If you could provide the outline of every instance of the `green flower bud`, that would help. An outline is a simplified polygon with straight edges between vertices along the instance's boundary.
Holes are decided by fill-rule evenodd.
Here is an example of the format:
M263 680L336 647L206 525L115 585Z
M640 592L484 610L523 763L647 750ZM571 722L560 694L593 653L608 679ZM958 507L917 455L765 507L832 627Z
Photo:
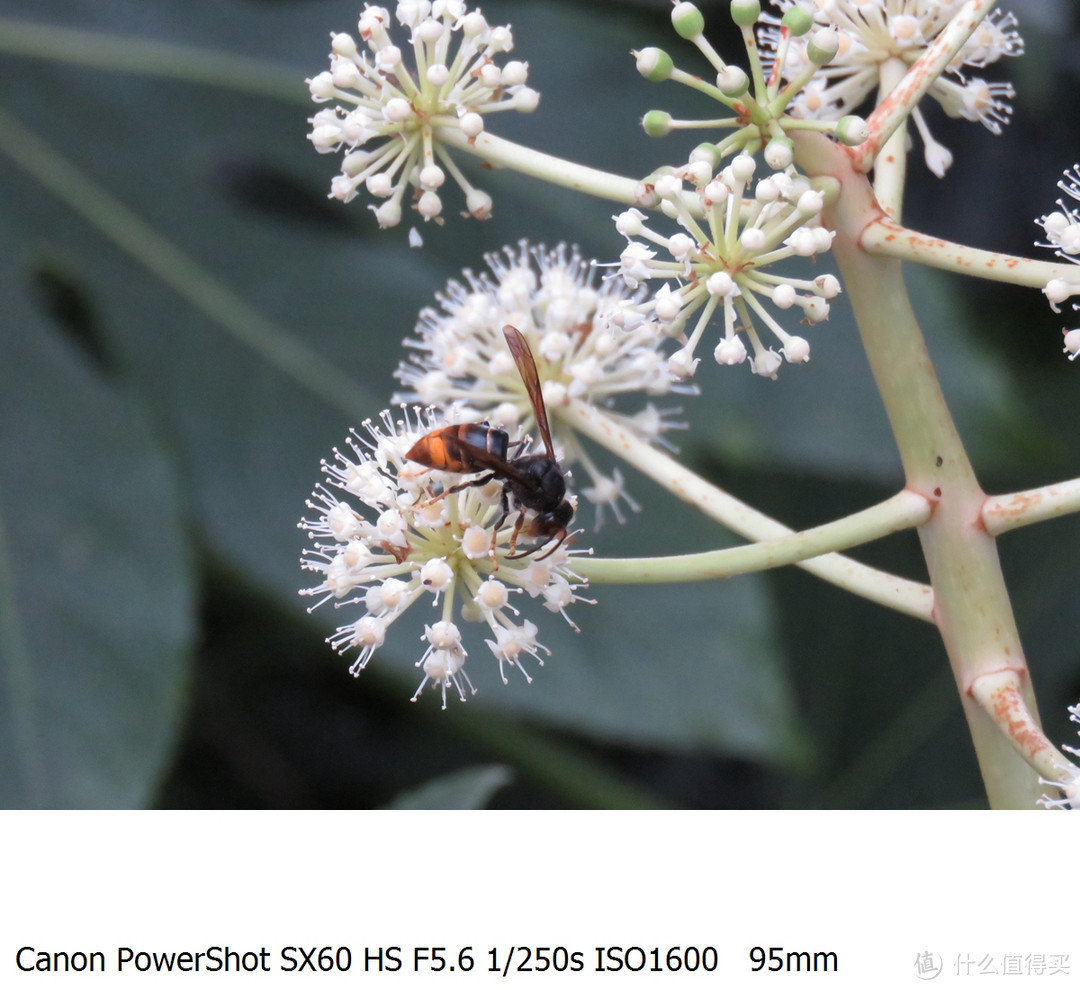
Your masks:
M781 171L785 169L792 163L794 155L793 150L794 146L792 140L786 136L777 136L770 139L765 147L763 155L767 164L776 171Z
M751 26L757 22L761 12L761 6L758 0L731 0L730 11L733 22L742 27Z
M669 79L674 68L673 61L667 53L659 48L649 47L635 53L636 57L636 67L640 74L648 80L657 82Z
M835 30L824 28L815 32L807 43L807 55L812 62L817 65L825 65L832 61L837 53L839 46L839 35Z
M714 143L704 142L695 147L687 159L691 162L700 161L704 161L708 163L714 171L719 168L723 158L719 148Z
M736 98L742 96L749 88L749 78L746 72L738 66L728 64L723 71L717 74L716 84L722 93L729 98Z
M672 23L677 33L684 39L691 40L702 35L704 30L704 18L701 12L693 3L685 2L675 4L671 15Z
M863 118L853 115L846 115L837 122L835 132L837 140L842 144L853 147L861 144L868 139L870 134L868 125Z
M651 137L660 137L665 136L670 132L671 114L661 110L651 110L644 115L641 123L646 134Z
M789 8L784 14L781 21L782 25L788 29L792 35L798 37L807 33L813 26L813 19L811 14L801 7L795 6Z

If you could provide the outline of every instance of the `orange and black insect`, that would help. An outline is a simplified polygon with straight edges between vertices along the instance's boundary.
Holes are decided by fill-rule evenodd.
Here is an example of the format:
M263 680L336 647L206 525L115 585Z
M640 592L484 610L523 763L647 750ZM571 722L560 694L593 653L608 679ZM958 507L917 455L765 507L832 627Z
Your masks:
M430 468L457 473L487 472L483 476L446 489L443 496L473 486L482 486L494 479L502 480L502 515L494 528L496 533L513 510L519 511L507 557L515 559L531 555L555 538L556 543L540 560L550 555L566 540L575 509L566 497L566 481L555 455L536 365L526 340L516 327L505 325L503 333L527 390L544 446L544 452L510 457L511 449L521 443L511 444L507 432L484 423L457 424L432 431L419 439L407 453L407 458ZM515 553L517 539L524 526L527 511L534 513L526 534L541 541L521 553Z

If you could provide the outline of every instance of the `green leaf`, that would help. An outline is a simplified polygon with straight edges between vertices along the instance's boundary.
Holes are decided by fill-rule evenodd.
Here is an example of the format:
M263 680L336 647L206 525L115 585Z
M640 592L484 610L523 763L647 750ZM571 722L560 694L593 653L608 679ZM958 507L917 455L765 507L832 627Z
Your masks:
M400 810L473 810L486 807L494 793L508 785L512 779L512 773L506 766L472 767L431 780L416 788L401 794L392 802L391 807Z
M149 803L163 765L175 743L182 710L192 631L193 594L178 497L170 465L143 406L106 383L91 362L40 320L22 291L30 281L26 248L4 236L0 241L6 290L0 336L0 805L7 807L139 807Z

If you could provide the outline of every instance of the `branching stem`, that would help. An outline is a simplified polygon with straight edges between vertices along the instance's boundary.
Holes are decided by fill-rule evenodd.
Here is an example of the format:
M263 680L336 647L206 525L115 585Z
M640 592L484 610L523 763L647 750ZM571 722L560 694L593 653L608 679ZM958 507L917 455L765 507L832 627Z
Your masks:
M936 79L941 75L974 30L993 8L997 0L968 0L917 61L913 63L901 81L879 104L867 121L871 133L867 141L851 151L855 170L867 172L873 167L876 159L891 136L905 121Z
M967 246L911 230L882 214L869 219L858 238L859 246L870 255L920 263L943 270L1031 288L1043 288L1051 278L1075 279L1078 273L1075 265L1049 262L1009 255Z
M860 245L860 234L882 213L867 182L851 165L846 154L816 134L796 136L796 152L800 165L812 174L831 174L841 183L842 193L829 208L827 219L836 230L833 247L871 366L896 438L908 488L936 501L935 512L918 530L934 592L933 616L945 645L964 707L992 807L1033 807L1043 790L1037 775L972 694L974 685L984 676L1008 671L1016 678L1017 695L1034 725L1038 718L1027 667L993 539L981 523L984 497L946 404L903 282L899 261L869 255Z
M730 577L800 562L829 553L869 542L898 531L925 523L933 509L924 497L905 490L877 505L815 528L748 545L692 554L661 557L612 559L584 558L575 561L575 570L591 582L624 583L669 583Z
M555 417L564 419L567 425L610 450L671 492L739 535L754 541L772 540L794 535L791 529L737 499L631 433L595 407L573 400L566 406L551 411ZM804 569L846 590L924 621L931 621L932 593L926 585L881 571L834 553L828 553L799 563Z
M982 523L990 535L996 536L1015 528L1055 518L1080 510L1080 479L1070 479L1059 483L1003 495L987 497L982 507Z
M544 153L485 132L470 141L458 127L436 127L435 140L478 157L495 166L506 167L549 183L603 199L645 208L649 205L646 186L639 180L610 173Z

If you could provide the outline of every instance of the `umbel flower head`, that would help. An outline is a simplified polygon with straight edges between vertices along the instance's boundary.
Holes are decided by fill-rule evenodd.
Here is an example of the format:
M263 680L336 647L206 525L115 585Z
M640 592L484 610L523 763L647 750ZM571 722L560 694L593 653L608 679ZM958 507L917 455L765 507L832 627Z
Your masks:
M1057 202L1059 209L1041 217L1036 222L1045 232L1046 242L1036 242L1037 246L1051 248L1058 257L1075 265L1080 265L1080 211L1059 198ZM1060 312L1060 304L1073 295L1080 293L1080 269L1074 278L1057 277L1049 281L1043 290L1054 312ZM1080 201L1080 163L1065 171L1063 179L1058 181L1058 186L1071 200ZM1064 332L1064 351L1072 361L1080 354L1080 329L1071 329ZM1072 303L1074 310L1080 308L1080 304Z
M965 0L890 0L886 2L851 0L773 0L785 14L812 15L814 26L837 32L836 57L816 71L791 104L792 112L806 119L836 120L854 112L871 96L881 99L888 94L880 90L887 65L911 66L938 37ZM994 10L981 23L942 74L932 82L927 95L938 102L948 116L981 123L994 134L999 134L1013 112L1008 102L1016 93L1009 83L991 83L971 72L1024 52L1024 42L1016 30L1016 18L1010 13ZM779 65L779 75L786 80L802 78L814 60L809 41L817 35L785 30L784 18L763 13L760 43L770 71ZM941 178L953 161L950 151L933 138L924 117L916 107L912 116L923 140L926 165Z
M676 120L663 110L649 111L641 121L647 134L658 137L677 129L697 129L732 132L710 146L719 162L740 151L753 155L762 150L767 164L776 169L783 169L793 161L793 142L787 133L796 130L812 130L829 133L842 143L857 146L870 134L865 121L852 115L807 120L800 112L788 113L791 103L819 70L836 56L838 44L836 32L826 28L816 31L804 41L805 64L799 74L782 85L779 76L767 80L753 28L762 12L759 0L731 0L730 15L742 33L748 68L725 62L704 35L705 22L702 13L692 2L675 2L671 17L676 33L699 48L715 72L715 82L676 67L669 53L653 46L634 53L639 73L652 82L674 81L701 92L733 112L730 116L700 120ZM810 15L798 6L784 18L783 34L806 34L814 26Z
M664 212L678 221L681 230L665 235L648 226L644 214L633 208L615 217L616 227L628 240L620 262L620 274L632 286L655 279L666 283L648 302L657 319L681 334L682 346L670 359L669 368L675 377L690 378L700 360L695 353L713 316L720 312L724 332L712 355L720 365L740 364L752 353L750 368L756 374L774 379L782 362L799 363L809 360L810 348L805 338L787 332L767 308L801 311L803 322L815 324L827 319L830 300L840 292L839 280L828 273L811 280L783 277L769 270L773 264L794 256L811 258L830 249L833 233L820 223L824 197L792 169L771 173L753 183L756 161L744 152L714 176L715 149L704 145L684 168L658 178L654 184ZM779 351L762 340L762 330L779 345ZM693 207L698 207L705 221L696 218ZM685 189L684 180L693 182L693 191Z
M642 309L641 299L614 278L597 285L595 266L582 258L576 249L531 247L523 240L518 247L487 255L488 272L464 271L463 281L451 280L437 298L439 306L422 309L414 339L406 342L414 353L395 373L405 389L394 401L415 401L445 409L455 421L488 421L513 431L520 428L534 434L536 425L529 394L508 350L502 329L509 322L523 333L534 355L555 444L565 465L582 466L590 478L582 493L597 506L598 520L605 505L621 520L620 500L635 508L618 471L606 477L588 456L564 414L573 399L601 407L624 427L651 443L673 425L668 415L647 402L630 411L613 404L632 395L659 396L674 388L661 348L667 340L658 321Z
M425 434L448 424L433 414L403 409L402 419L382 412L380 425L367 421L322 468L327 480L316 487L307 505L316 515L299 522L313 543L302 552L301 567L316 574L318 583L299 592L318 599L312 609L331 601L338 607L355 608L361 614L339 627L327 640L337 652L359 651L349 671L356 677L383 643L391 626L411 606L426 599L436 611L422 638L428 644L417 662L425 674L412 700L429 684L441 690L444 709L449 687L464 701L467 692L476 693L465 670L465 636L456 620L487 626L487 645L506 684L506 666L515 667L531 682L526 664L550 652L538 641L539 626L522 616L515 603L534 601L548 611L560 614L573 626L565 610L580 597L584 581L573 572L566 544L525 556L520 542L512 554L509 547L515 536L516 512L503 519L501 484L496 480L483 486L461 485L463 476L429 469L406 458L409 451Z
M527 86L528 64L517 60L498 65L494 58L514 48L510 27L490 27L479 10L469 11L462 0L402 0L395 7L395 19L410 36L404 49L391 38L392 19L386 8L365 4L358 23L359 41L348 33L331 34L331 68L307 80L314 101L335 103L312 116L309 139L321 154L345 150L341 173L331 183L330 196L348 203L362 187L381 204L372 207L381 228L399 224L405 192L412 188L415 209L426 220L442 216L442 188L448 175L463 189L467 213L482 220L490 215L492 202L489 194L471 185L451 158L447 146L473 142L484 129L484 115L499 110L533 111L539 95Z

